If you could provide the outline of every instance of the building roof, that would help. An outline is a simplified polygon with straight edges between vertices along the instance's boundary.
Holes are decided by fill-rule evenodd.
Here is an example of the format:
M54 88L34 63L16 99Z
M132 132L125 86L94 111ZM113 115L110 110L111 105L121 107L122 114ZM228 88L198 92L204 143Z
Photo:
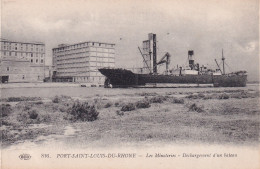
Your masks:
M44 45L46 45L42 42L29 42L15 41L2 38L0 38L0 42L4 42L17 43L30 44Z
M99 43L104 44L115 45L115 43L110 43L95 41L86 41L84 42L77 43L71 44L59 44L58 47L53 48L52 50L61 48L71 46L78 45L86 43Z

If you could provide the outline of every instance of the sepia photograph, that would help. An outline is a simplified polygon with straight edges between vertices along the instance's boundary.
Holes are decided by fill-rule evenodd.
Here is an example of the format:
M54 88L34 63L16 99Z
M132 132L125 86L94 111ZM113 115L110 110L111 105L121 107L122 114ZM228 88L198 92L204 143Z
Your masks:
M64 168L91 169L175 169L260 169L260 144L259 55L259 0L164 0L160 1L150 0L1 0L0 41L0 97L1 169L17 168L36 169Z

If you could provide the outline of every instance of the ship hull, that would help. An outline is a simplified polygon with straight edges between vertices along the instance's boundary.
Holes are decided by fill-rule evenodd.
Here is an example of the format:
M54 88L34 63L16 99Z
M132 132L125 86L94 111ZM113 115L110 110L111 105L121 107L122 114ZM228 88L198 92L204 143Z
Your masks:
M125 87L142 86L151 83L166 83L187 84L212 84L216 87L242 87L246 86L247 76L245 75L234 75L230 76L226 75L187 75L178 76L170 75L165 75L143 74L136 74L130 71L131 70L119 69L110 69L104 68L98 70L107 78L104 85L107 87L112 84L112 87Z

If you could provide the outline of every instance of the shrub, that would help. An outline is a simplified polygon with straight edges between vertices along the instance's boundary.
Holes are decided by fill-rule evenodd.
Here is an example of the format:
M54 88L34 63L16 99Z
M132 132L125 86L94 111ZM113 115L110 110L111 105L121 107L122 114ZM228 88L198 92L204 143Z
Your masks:
M12 109L10 105L8 104L4 104L0 105L0 113L1 117L4 117L9 115L12 111Z
M60 106L59 109L60 112L66 112L66 108L64 106Z
M204 98L206 96L202 93L199 93L198 96L200 98Z
M222 93L224 94L219 95L219 99L229 99L229 95L225 94L227 93Z
M156 96L149 99L150 104L151 103L161 103L166 100L167 100L167 97L165 96Z
M42 101L38 101L34 103L38 105L40 104L44 104L43 103Z
M202 99L206 100L208 99L212 99L214 98L210 95L204 95L206 96Z
M25 105L23 109L25 111L27 111L31 109L31 105Z
M136 104L136 108L140 108L138 109L143 108L149 108L151 106L149 102L145 100L141 101L138 101Z
M198 106L194 103L193 104L189 106L189 109L190 111L203 112L203 111L202 107Z
M31 119L37 119L38 115L37 111L36 110L32 110L28 112L30 120Z
M123 114L125 113L119 110L117 110L116 113L117 115L121 116L125 115Z
M144 93L139 93L136 95L145 96L155 96L159 94L155 93L150 93L142 92Z
M72 114L72 120L77 121L75 120L88 121L93 121L97 119L99 114L99 112L97 112L95 107L92 105L90 105L86 102L83 103L77 102L75 103L74 103L72 107L68 109L67 113L68 112L71 116Z
M198 95L195 95L191 94L187 96L186 97L186 98L193 99L197 99L198 97Z
M59 97L57 96L55 96L52 101L54 103L59 103L61 101Z
M174 98L173 99L172 103L183 104L184 104L184 99Z
M112 106L112 104L110 103L106 103L104 107L104 108L108 108Z
M135 107L133 103L129 103L126 105L122 106L121 111L130 111L135 110Z
M117 102L113 104L117 107L119 106L119 103Z

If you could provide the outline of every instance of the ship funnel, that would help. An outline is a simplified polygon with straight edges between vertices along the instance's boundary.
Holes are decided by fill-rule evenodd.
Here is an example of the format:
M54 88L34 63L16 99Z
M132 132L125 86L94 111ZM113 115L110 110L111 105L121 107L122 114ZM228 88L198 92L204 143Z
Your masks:
M194 57L193 59L194 51L193 50L189 50L188 53L189 66L191 69L192 70L193 70L195 66L194 63Z

